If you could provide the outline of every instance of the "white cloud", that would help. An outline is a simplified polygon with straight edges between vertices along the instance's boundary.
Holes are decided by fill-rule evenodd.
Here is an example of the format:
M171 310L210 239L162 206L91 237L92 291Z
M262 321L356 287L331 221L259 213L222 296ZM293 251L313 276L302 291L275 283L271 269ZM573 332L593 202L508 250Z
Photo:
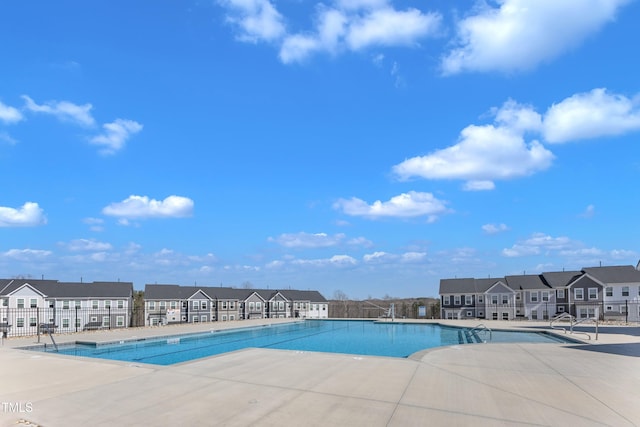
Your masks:
M486 224L482 226L482 230L487 234L495 234L509 230L508 226L502 223L500 224Z
M293 259L290 263L294 265L306 266L319 267L327 266L340 267L347 267L352 266L357 264L357 260L351 256L345 255L335 255L330 258L320 259Z
M539 116L530 108L508 100L501 108L493 111L496 117L494 125L471 125L462 130L458 143L447 148L438 150L428 155L410 158L393 167L394 174L403 180L415 177L430 179L462 179L468 181L464 188L468 190L489 190L494 188L493 180L506 180L529 175L548 168L555 156L536 140L526 143L524 134L539 127Z
M427 254L424 252L407 252L399 255L397 254L393 254L382 251L377 251L370 254L365 254L363 257L363 261L368 264L394 264L398 263L407 264L422 263L426 258Z
M434 34L440 28L441 16L435 13L424 14L419 10L411 8L404 11L395 10L389 7L374 10L360 17L355 18L351 23L346 38L346 42L349 48L356 51L373 45L392 46L414 45L423 37Z
M502 252L504 256L511 257L517 257L529 255L537 255L546 251L551 251L574 250L581 243L572 241L567 237L553 237L540 233L534 233L530 238L515 244L510 248L505 248Z
M411 191L397 196L392 197L389 201L383 202L379 200L370 205L364 201L355 197L350 199L340 199L334 204L334 208L342 211L346 214L352 216L360 216L375 219L385 217L409 218L423 216L428 216L430 221L435 221L439 216L449 212L446 206L446 202L439 200L429 193Z
M331 236L325 233L315 233L315 234L303 232L297 233L286 233L282 234L276 238L269 238L268 240L279 244L282 246L290 248L312 248L329 247L337 245L344 240L345 235L341 233Z
M135 121L123 119L116 119L115 122L103 124L104 134L96 136L90 139L90 143L105 147L101 151L102 154L113 154L122 148L127 140L134 134L139 133L143 128L144 126Z
M584 42L586 38L614 19L619 8L630 1L626 0L497 0L497 7L491 7L486 1L474 10L474 14L463 19L457 25L456 47L446 54L442 60L442 69L445 74L452 74L466 71L500 71L507 72L530 69L543 62L551 60Z
M122 219L145 218L175 218L192 216L194 203L191 199L184 197L172 195L161 201L153 199L150 199L146 196L131 195L126 199L121 202L113 203L106 207L102 210L103 214L110 216L121 217Z
M0 102L0 121L5 122L3 123L10 124L15 123L23 120L23 116L21 112L17 109Z
M594 216L595 212L595 206L591 204L587 206L583 213L580 214L580 217L585 218L590 218Z
M99 252L107 251L112 249L112 245L108 243L96 241L95 239L75 239L66 244L66 248L70 251L76 252L81 251L88 251Z
M11 137L8 133L4 132L0 132L0 142L4 142L10 145L14 145L18 143L18 141Z
M271 2L267 0L220 0L219 3L224 7L228 9L230 13L227 17L227 21L237 26L241 30L237 38L242 41L255 43L261 41L273 41L281 38L286 32L283 16L279 13Z
M235 25L239 30L238 40L253 43L264 41L279 45L279 59L286 64L303 61L313 54L322 52L334 55L347 50L358 51L373 46L417 46L419 41L428 36L434 36L440 29L442 17L436 13L426 13L414 8L403 10L397 10L390 6L390 2L382 0L349 0L337 1L332 7L317 3L312 29L298 32L287 32L283 15L277 11L275 5L267 0L220 0L219 3L228 10L227 21Z
M596 88L589 92L576 94L550 107L547 111L544 118L544 135L546 140L553 143L560 143L569 141L599 137L620 135L627 132L640 130L640 110L638 100L631 100L624 96L610 93L604 88Z
M5 252L0 253L0 257L17 261L23 261L40 260L44 258L49 257L53 252L45 250L21 249L11 249Z
M84 126L90 127L95 125L95 121L90 112L92 108L92 104L77 105L67 101L51 101L41 105L36 104L29 96L23 95L22 97L25 101L25 107L28 111L53 115L60 120L70 122Z
M41 209L37 203L32 202L28 202L18 209L0 206L0 227L17 227L24 226L26 227L46 224L47 220L42 209Z
M103 223L104 225L104 220L100 218L95 218L89 217L84 219L83 220L84 223L89 225L91 230L96 232L100 232L104 230Z

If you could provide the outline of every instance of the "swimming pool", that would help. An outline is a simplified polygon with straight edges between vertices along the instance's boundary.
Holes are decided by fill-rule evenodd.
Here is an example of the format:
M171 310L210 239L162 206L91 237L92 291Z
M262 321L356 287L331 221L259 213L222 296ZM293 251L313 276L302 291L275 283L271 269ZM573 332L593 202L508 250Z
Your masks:
M162 365L169 365L247 348L266 348L290 350L326 352L360 355L387 356L405 358L418 351L441 346L489 341L488 333L434 324L338 320L307 320L301 322L186 335L104 344L80 344L59 346L58 353L63 354ZM491 342L565 342L561 338L542 332L491 331ZM56 351L51 346L46 346L43 350L49 352Z

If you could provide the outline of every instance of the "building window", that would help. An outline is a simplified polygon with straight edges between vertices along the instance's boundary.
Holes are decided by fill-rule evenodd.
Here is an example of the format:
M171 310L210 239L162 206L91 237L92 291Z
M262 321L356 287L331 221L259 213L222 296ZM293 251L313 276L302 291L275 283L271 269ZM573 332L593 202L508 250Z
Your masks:
M255 311L255 302L249 302L249 311Z
M483 298L482 296L479 296L477 297L478 303L483 303Z
M159 307L161 310L166 308L166 302L164 301L160 301L159 303Z
M2 304L1 303L2 307L8 307L8 298L2 298L1 300Z
M468 295L466 295L465 298L465 305L471 305L472 303L472 296Z
M37 299L33 298L31 299L30 300L30 308L37 308Z
M538 314L537 310L532 310L531 313L531 319L533 320L537 320L538 318Z
M117 304L117 308L119 309L123 309L124 307L124 300L118 300Z
M496 295L492 295L491 298L491 302L493 305L497 305L498 303L498 296Z
M278 304L278 310L280 311L284 310L284 303L283 301L279 301Z
M227 316L226 315L222 315L222 319L223 323L225 321L227 321Z
M622 295L623 297L626 296L628 297L629 295L629 288L628 286L624 286L623 288L622 286Z
M461 297L459 295L455 295L454 298L454 305L460 305L461 303Z
M627 314L627 306L626 304L622 304L621 306L620 304L620 313L623 314Z
M613 287L606 287L605 290L606 293L604 294L608 297L612 297L613 295Z
M467 317L472 317L473 313L472 311L467 311L466 313Z
M449 295L445 295L444 297L443 295L443 305L450 305L450 297Z
M580 288L576 288L575 290L574 288L574 298L577 300L583 300L584 298L584 289Z
M119 327L124 327L124 316L117 316L116 319L116 326Z
M589 288L588 291L588 299L591 300L596 300L598 297L598 289L596 288Z
M37 322L35 317L31 317L30 319L29 317L29 326L32 327L36 327L37 323Z
M199 301L192 301L192 309L195 310L199 310L200 305Z
M503 305L507 305L509 302L509 296L507 295L502 295L502 303Z
M18 298L17 301L17 308L22 309L26 308L25 307L25 302L24 298Z
M155 310L155 301L149 301L149 309L151 310Z
M503 312L502 315L502 320L509 320L509 313L507 312Z
M193 316L192 317L192 323L199 323L199 317L195 315Z
M207 317L206 315L202 315L201 317L201 321L203 322L207 322Z
M548 302L549 300L549 292L547 291L543 291L542 294L542 301L544 302Z
M229 316L229 320L231 321L235 320L235 316L233 314Z
M68 318L64 318L62 321L62 327L66 329L67 328L69 328L70 323Z
M205 301L201 301L201 309L203 310L207 310L207 302Z
M257 301L256 304L256 309L257 311L261 311L262 309L262 305L260 301ZM306 304L303 304L303 309L306 309Z
M69 300L63 300L62 303L62 308L65 309L69 309Z
M24 327L24 318L20 317L19 317L15 320L17 320L16 325L19 329L20 328Z
M484 312L483 311L479 311L478 313L479 317L483 317L484 316Z
M223 311L225 309L227 309L227 301L222 301L222 307Z
M170 308L172 309L176 309L177 307L177 302L175 301L171 301L170 304Z
M77 309L81 308L81 302L80 300L76 300L74 304L75 308L79 308Z
M105 300L104 303L104 308L106 309L110 309L111 307L111 300Z
M613 306L609 305L607 306L606 306L605 310L606 312L610 312L613 311Z
M530 298L531 302L538 302L538 292L530 292Z
M566 298L565 297L565 290L563 289L558 289L557 292L557 298L562 299Z
M109 327L110 325L110 317L108 316L103 316L102 319L102 326L105 327Z
M229 309L231 310L235 309L235 303L234 301L230 301L229 304Z
M92 309L98 309L99 307L99 302L96 300L92 300Z
M558 306L557 308L557 312L559 313L563 313L564 311L564 306Z

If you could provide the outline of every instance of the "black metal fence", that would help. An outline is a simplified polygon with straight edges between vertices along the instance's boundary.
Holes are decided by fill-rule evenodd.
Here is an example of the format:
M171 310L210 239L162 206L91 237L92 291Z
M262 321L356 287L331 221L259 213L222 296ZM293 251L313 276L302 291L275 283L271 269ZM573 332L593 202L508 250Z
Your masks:
M442 311L461 310L459 311L469 310L473 312L473 317L480 317L490 319L497 313L510 312L517 319L548 320L563 313L568 313L576 318L597 317L602 321L633 323L640 322L640 299L634 299L607 301L577 301L570 303L547 302L507 303L503 304L488 303L475 305L457 304L443 305Z
M110 307L99 309L90 309L77 307L68 309L62 308L43 308L39 307L29 308L10 308L0 307L0 335L5 337L18 336L29 336L52 332L53 333L63 333L122 328L140 325L140 318L144 326L144 313L140 313L141 310L133 310L124 308Z

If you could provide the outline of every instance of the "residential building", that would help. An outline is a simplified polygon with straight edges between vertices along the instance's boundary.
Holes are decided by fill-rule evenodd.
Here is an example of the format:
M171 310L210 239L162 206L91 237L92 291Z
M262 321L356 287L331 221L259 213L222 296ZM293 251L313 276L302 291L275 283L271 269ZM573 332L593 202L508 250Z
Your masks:
M328 318L328 302L318 291L252 289L244 289L225 287L187 286L148 284L145 287L145 325L164 325L172 323L195 322L230 321L261 318Z
M11 279L0 279L0 332L8 336L17 335L28 335L51 330L57 332L75 332L84 330L122 328L130 326L133 303L133 284L129 282L94 282L90 283L62 282L55 280Z
M472 318L509 320L514 319L547 320L566 312L577 318L594 318L610 320L640 321L640 261L638 266L622 266L588 267L578 271L546 272L540 274L522 275L512 275L494 279L444 279L440 280L441 314L443 318L456 319Z

